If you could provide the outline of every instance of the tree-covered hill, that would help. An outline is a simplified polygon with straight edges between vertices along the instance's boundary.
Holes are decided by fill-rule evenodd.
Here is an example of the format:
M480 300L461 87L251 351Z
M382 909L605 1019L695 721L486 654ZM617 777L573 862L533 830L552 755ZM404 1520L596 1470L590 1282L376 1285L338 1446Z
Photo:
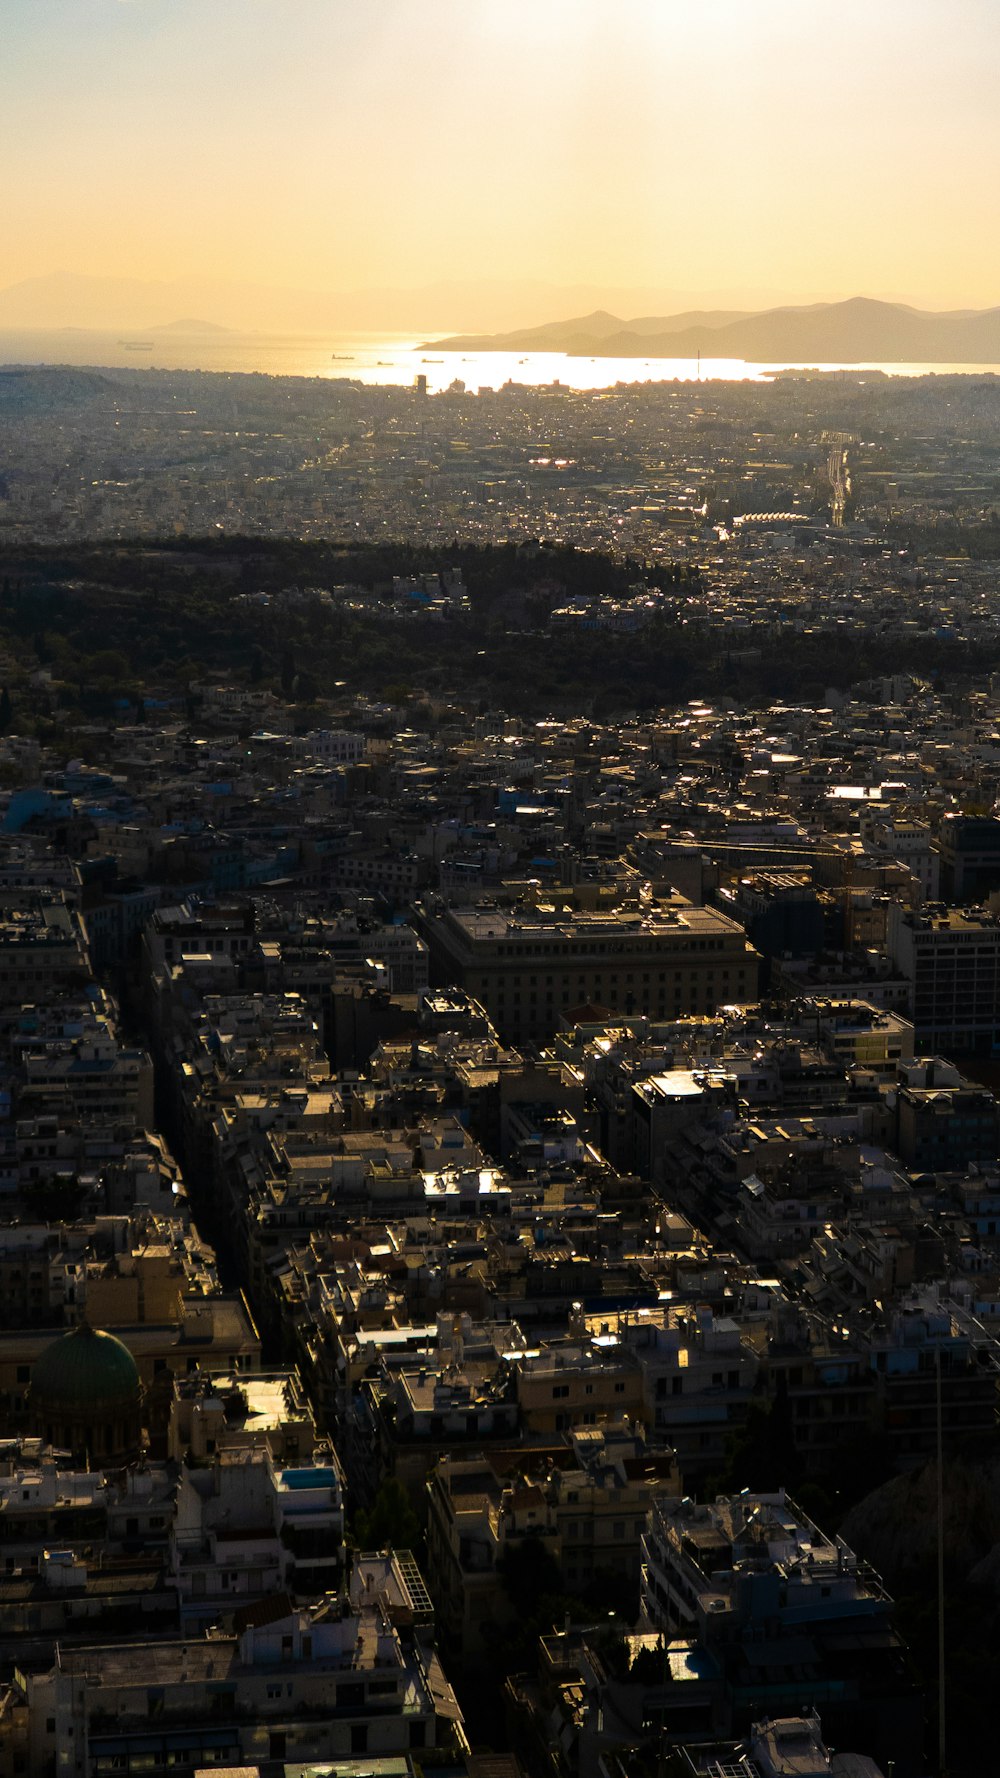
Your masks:
M983 674L1000 664L957 639L942 639L929 658L926 638L905 641L861 620L841 634L783 632L779 643L769 614L737 633L705 615L702 574L689 566L655 568L561 545L479 547L456 542L447 549L225 537L0 552L0 650L6 658L6 679L14 685L45 668L72 703L111 694L140 696L150 685L182 694L191 681L215 676L267 685L303 702L316 700L341 681L349 691L384 694L388 686L464 702L498 702L525 715L591 713L602 718L697 697L726 696L738 700L822 697L825 688L888 672ZM640 580L661 593L660 613L645 629L629 633L549 627L551 609L574 598L621 597ZM392 598L393 578L432 575L443 569L460 571L469 605L431 614ZM331 601L287 594L292 588L332 592Z

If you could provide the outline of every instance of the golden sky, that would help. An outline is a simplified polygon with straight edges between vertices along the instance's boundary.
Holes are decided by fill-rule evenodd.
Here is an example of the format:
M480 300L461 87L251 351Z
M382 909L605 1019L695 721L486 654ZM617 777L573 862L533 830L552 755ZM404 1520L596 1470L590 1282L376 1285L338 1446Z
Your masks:
M1000 172L1000 0L449 0L0 0L0 286L59 270L121 277L227 279L326 291L460 281L531 280L752 303L869 293L941 307L1000 303L997 191Z

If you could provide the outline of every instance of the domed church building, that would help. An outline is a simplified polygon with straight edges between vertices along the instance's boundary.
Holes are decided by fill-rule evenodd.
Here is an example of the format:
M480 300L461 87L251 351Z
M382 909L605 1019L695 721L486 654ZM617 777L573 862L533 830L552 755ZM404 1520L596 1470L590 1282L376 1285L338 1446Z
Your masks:
M57 1448L69 1450L74 1460L95 1467L125 1463L139 1457L142 1440L142 1388L136 1362L126 1346L112 1334L92 1328L85 1320L44 1349L35 1363L27 1396L28 1412L36 1434Z

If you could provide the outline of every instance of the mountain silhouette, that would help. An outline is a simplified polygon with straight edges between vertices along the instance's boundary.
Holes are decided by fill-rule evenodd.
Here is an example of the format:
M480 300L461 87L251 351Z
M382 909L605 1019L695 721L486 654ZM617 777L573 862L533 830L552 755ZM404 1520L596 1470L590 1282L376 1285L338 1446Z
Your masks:
M605 311L507 334L455 336L430 342L437 350L530 352L557 351L579 356L741 359L764 363L861 363L868 362L1000 364L1000 310L933 312L857 296L842 302L780 307L755 313L731 311L691 311L669 317L619 320Z

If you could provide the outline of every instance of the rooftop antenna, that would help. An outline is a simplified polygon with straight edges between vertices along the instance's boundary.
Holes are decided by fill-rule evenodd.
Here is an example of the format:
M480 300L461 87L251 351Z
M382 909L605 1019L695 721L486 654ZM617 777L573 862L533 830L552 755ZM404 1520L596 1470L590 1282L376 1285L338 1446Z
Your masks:
M945 1623L944 1532L943 1442L942 1381L942 1353L940 1343L936 1349L936 1423L937 1463L937 1545L938 1639L938 1765L941 1778L945 1778L946 1770Z

